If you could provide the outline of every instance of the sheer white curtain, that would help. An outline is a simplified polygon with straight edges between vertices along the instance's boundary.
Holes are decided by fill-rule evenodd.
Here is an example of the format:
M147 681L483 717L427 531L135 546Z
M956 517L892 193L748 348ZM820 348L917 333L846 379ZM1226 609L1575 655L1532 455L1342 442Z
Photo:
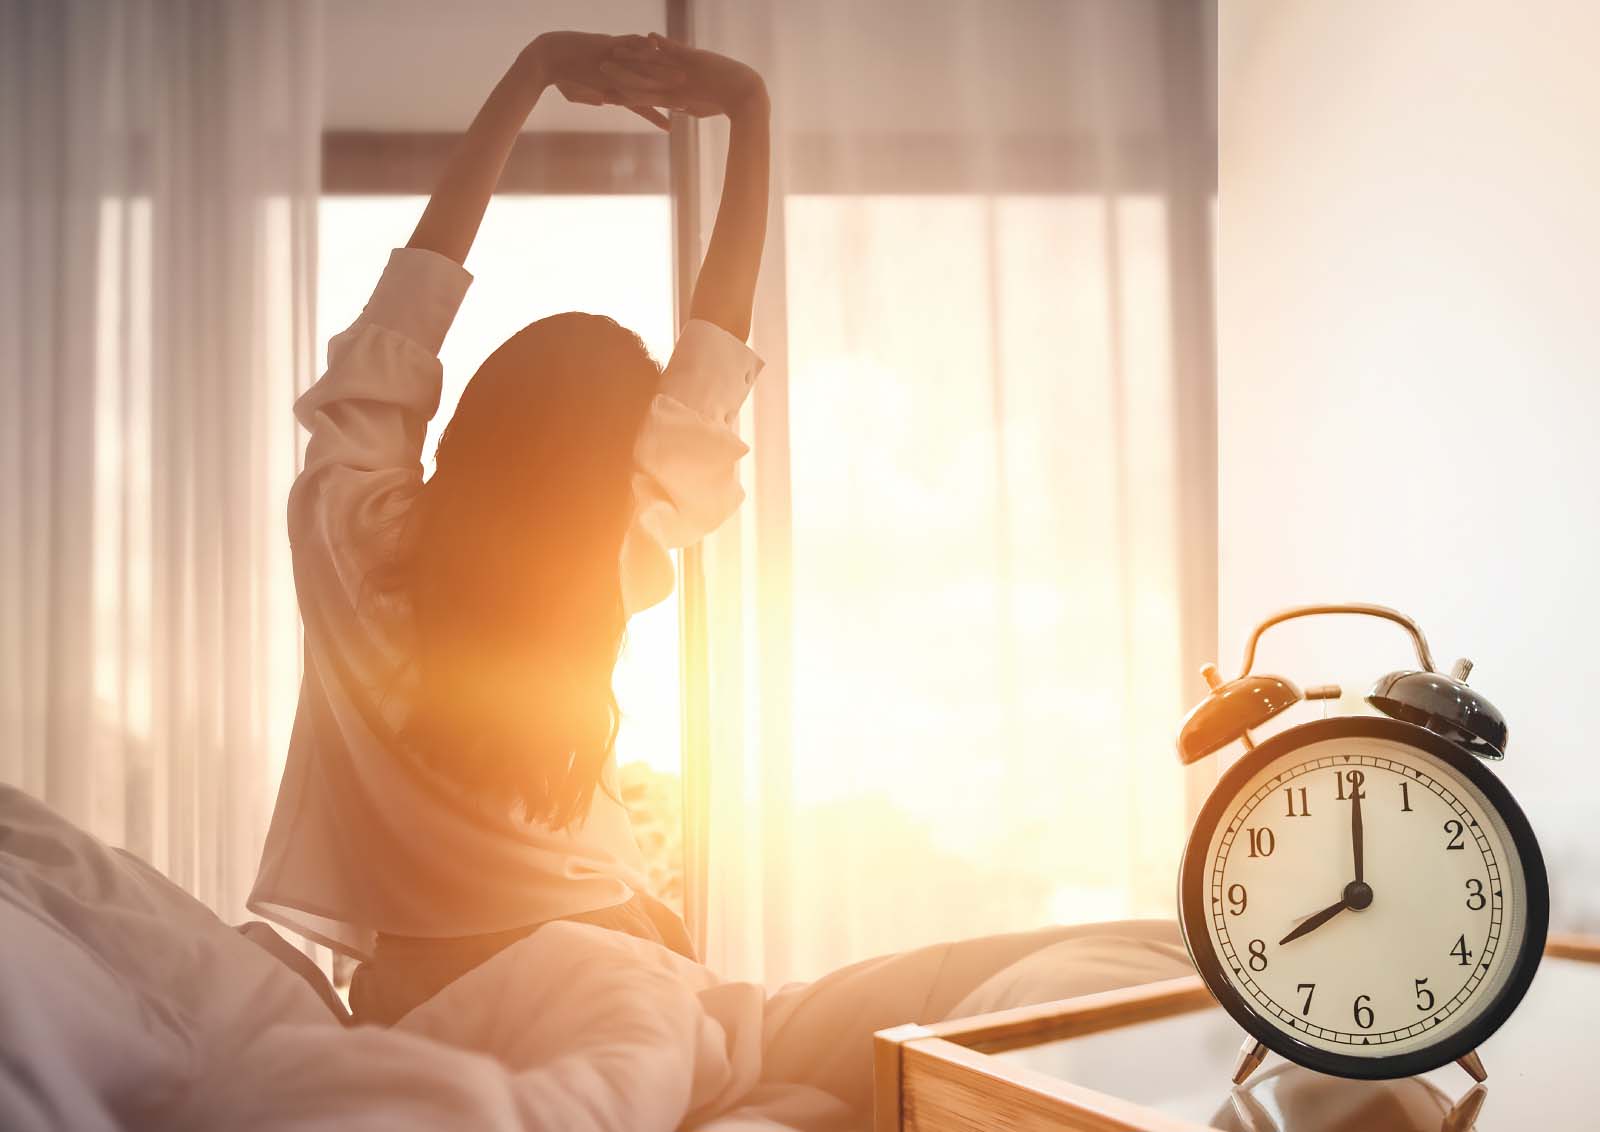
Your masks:
M1215 564L1209 228L1215 177L1214 115L1203 60L1214 56L1214 6L1176 1L789 3L701 0L691 5L694 40L750 60L766 73L775 108L776 186L754 338L769 363L742 425L752 447L746 509L704 548L706 664L689 713L690 815L689 912L713 967L770 982L807 977L867 955L958 936L1125 916L1169 916L1185 820L1185 784L1171 742L1214 634ZM702 233L717 196L725 122L700 132Z
M0 3L0 437L0 779L26 789L102 837L144 857L228 918L240 917L285 750L298 678L298 627L281 514L299 454L289 404L313 374L314 218L319 185L320 17L314 0L262 4L164 0L43 3Z

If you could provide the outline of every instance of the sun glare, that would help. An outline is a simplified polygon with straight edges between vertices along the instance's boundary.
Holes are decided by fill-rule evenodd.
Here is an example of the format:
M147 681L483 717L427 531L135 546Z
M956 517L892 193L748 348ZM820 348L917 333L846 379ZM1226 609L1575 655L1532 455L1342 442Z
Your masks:
M519 328L544 316L573 309L607 315L638 333L659 362L669 357L673 340L670 206L666 197L651 195L567 196L498 195L493 199L466 265L475 280L440 354L445 379L441 406L429 428L424 455L424 474L432 474L434 446L466 383L483 359ZM320 214L318 333L322 347L358 315L392 248L403 245L426 201L421 196L339 197L324 198ZM624 715L617 743L618 763L642 762L660 772L678 773L680 760L677 603L669 600L633 618L613 683Z

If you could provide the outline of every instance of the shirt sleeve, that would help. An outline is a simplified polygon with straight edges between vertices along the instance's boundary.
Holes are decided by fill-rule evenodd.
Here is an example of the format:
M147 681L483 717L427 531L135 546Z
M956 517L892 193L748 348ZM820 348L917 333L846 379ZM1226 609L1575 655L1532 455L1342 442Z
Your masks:
M295 403L295 417L310 433L303 469L291 492L289 512L290 541L298 554L320 545L331 557L346 588L374 564L381 551L377 543L422 483L421 456L428 422L439 406L443 376L437 353L471 281L470 273L449 258L424 249L398 249L391 254L387 267L358 320L329 342L327 372Z
M635 516L623 543L621 568L624 603L629 615L655 604L671 594L675 576L669 550L694 544L725 521L744 499L736 464L748 450L735 431L738 414L764 362L752 349L720 327L702 320L691 320L681 333L636 443L633 484Z

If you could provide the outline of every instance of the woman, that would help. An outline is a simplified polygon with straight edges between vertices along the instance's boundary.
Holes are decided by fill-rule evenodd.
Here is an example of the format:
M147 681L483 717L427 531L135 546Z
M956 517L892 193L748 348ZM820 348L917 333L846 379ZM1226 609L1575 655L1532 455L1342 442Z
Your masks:
M726 518L742 499L734 465L745 450L730 427L762 363L745 345L766 224L769 102L760 76L736 61L654 37L614 37L567 32L542 35L523 51L476 116L405 248L396 251L359 320L329 343L329 370L295 405L312 438L289 502L289 527L305 640L305 675L286 769L250 908L363 961L351 988L356 1020L390 1023L539 924L565 919L595 923L690 953L684 925L645 892L640 856L617 794L613 748L618 718L610 681L628 615L667 596L674 580L669 548L692 544ZM424 483L419 462L426 428L441 395L438 349L471 279L462 266L513 143L539 97L553 85L571 101L625 106L665 129L664 108L731 118L725 190L684 331L664 372L634 335L607 319L573 312L534 322L498 348L471 380L439 443L435 474Z

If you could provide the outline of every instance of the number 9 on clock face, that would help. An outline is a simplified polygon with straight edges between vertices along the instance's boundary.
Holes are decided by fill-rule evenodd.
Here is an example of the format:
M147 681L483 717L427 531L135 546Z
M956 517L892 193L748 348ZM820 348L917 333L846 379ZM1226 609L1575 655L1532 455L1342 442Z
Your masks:
M1353 717L1313 722L1273 736L1230 768L1208 801L1190 839L1179 880L1182 924L1189 950L1212 992L1240 1025L1276 1052L1310 1068L1349 1077L1400 1077L1436 1068L1476 1048L1509 1016L1531 981L1543 948L1548 918L1548 888L1537 843L1519 807L1494 775L1458 746L1420 727L1392 719Z

